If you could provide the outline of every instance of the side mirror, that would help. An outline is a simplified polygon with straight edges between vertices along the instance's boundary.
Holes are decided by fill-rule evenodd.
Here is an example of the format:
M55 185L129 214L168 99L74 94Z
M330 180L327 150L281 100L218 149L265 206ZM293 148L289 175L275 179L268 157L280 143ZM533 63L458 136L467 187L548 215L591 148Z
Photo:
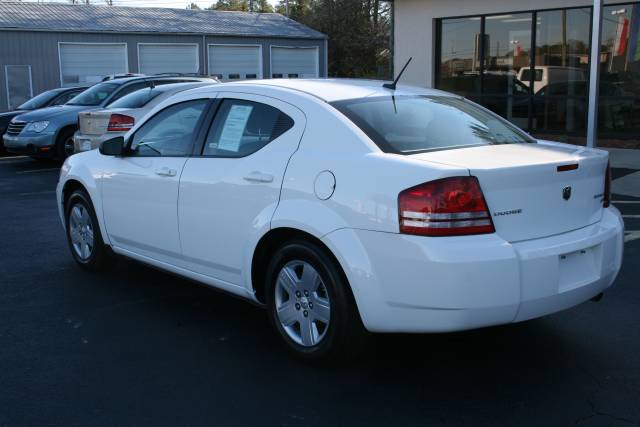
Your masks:
M104 155L113 156L119 156L123 155L124 151L124 136L119 136L114 138L106 140L101 143L99 147L99 152Z

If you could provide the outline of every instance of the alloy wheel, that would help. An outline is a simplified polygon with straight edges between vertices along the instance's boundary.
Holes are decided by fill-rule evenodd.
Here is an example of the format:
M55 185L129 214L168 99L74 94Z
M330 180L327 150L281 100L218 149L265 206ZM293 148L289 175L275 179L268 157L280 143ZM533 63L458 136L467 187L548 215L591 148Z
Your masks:
M81 203L76 203L71 209L69 213L69 230L72 246L76 254L80 259L85 260L90 259L94 246L94 229L91 217L87 208Z
M329 327L330 317L330 298L325 285L320 275L312 265L304 261L294 260L283 266L277 276L275 290L275 307L277 318L282 328L291 339L298 344L307 347L315 346L323 340Z

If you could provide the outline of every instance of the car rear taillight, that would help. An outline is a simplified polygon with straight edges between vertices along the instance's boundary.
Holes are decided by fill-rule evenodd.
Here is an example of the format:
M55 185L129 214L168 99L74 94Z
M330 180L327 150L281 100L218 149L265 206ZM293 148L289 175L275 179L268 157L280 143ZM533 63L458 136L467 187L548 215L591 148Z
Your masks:
M496 232L493 223L477 178L472 176L465 176L440 179L422 184L403 191L398 195L400 233L430 236L452 236L491 233Z
M604 191L603 198L603 207L607 209L610 205L611 199L611 170L609 162L607 164L605 175Z
M124 132L129 131L133 127L134 123L134 118L126 115L118 114L112 114L108 124L107 131L112 132Z

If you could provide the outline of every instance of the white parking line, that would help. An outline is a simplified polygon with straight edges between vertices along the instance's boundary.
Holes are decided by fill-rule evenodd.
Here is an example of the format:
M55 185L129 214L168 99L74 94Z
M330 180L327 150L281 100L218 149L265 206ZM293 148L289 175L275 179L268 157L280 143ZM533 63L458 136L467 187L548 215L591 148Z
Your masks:
M636 230L627 230L626 232L625 230L624 242L627 243L631 241L637 240L640 239L640 231Z
M36 173L41 172L58 171L61 169L59 168L45 168L43 169L35 169L31 170L21 171L16 172L17 174Z
M17 156L12 156L0 157L0 161L15 160L21 159L25 159L29 157L28 156L24 156L21 155Z
M636 201L636 200L631 201L631 200L629 201L614 201L611 203L618 204L640 204L640 200Z
M51 194L57 192L54 190L48 190L44 191L28 192L21 193L18 193L19 196L42 195L40 194Z
M640 215L622 215L623 218L634 219L640 218Z

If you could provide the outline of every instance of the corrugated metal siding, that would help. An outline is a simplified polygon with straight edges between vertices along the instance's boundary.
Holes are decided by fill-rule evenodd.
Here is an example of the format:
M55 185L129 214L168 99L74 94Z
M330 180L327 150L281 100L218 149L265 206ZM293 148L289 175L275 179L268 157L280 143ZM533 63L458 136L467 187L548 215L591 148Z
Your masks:
M245 44L258 44L262 45L263 65L263 76L270 76L269 61L270 45L285 46L318 46L320 54L320 77L326 76L326 60L324 40L295 39L287 38L233 37L216 36L176 35L84 33L29 31L0 31L0 100L0 111L7 111L7 96L4 70L6 65L31 65L34 95L48 89L60 87L60 76L58 52L58 42L111 43L123 42L127 43L129 72L138 72L137 43L197 43L200 48L199 53L200 69L207 72L207 59L206 45L234 43Z
M0 4L0 28L10 29L84 32L103 32L204 34L224 36L228 34L261 37L283 37L321 39L327 36L302 24L277 13L255 13L235 11L217 11L162 8L142 8L115 6L109 7L102 5L73 5L61 3L9 2L3 0Z

